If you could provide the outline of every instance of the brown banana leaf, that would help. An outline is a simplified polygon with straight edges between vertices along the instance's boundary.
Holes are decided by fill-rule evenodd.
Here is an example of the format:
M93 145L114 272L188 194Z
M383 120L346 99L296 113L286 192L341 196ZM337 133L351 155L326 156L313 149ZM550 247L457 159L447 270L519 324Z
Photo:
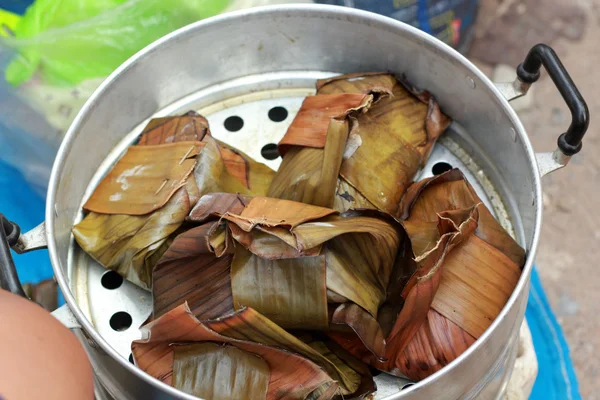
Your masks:
M174 346L174 356L172 386L184 392L206 400L222 400L241 399L254 400L266 399L269 384L270 372L268 364L260 357L231 345L218 345L214 343L205 342L191 345L180 345Z
M405 221L404 226L410 244L417 237L412 248L412 257L416 267L401 294L404 301L400 313L396 316L391 313L399 309L397 302L401 301L397 292L390 291L387 299L387 311L381 315L381 323L374 318L378 317L357 312L346 322L355 330L356 336L345 333L331 333L331 337L353 354L379 369L391 372L399 354L408 345L424 322L438 288L442 273L442 267L445 258L457 244L469 237L476 228L477 208L469 209L440 213L437 223L422 224ZM393 324L384 342L384 351L377 353L367 345L365 338L370 334L380 338L384 335L383 325L387 330L392 320ZM392 275L392 279L398 281L402 275L407 275L400 260L395 267L399 269ZM428 236L432 244L425 244L422 236ZM362 341L364 348L359 344L358 339Z
M186 179L184 188L179 189L164 206L149 214L144 215L108 214L89 213L73 230L76 239L82 248L105 267L116 271L134 283L144 288L149 288L152 282L152 270L170 244L169 237L174 234L184 221L191 208L203 194L214 190L253 193L244 183L255 188L258 194L266 192L274 172L239 152L232 152L211 137L203 117L188 114L182 117L170 117L161 119L160 124L152 121L145 130L140 143L154 143L158 140L169 140L176 143L167 146L180 146L190 142L180 141L195 135L204 141L195 143L201 149L193 175ZM143 190L137 190L142 181L129 179L130 192L143 198ZM194 299L190 298L191 305L196 308ZM157 307L160 312L167 312L163 307ZM145 146L133 146L137 151ZM244 175L244 182L236 179ZM181 130L174 132L173 126ZM156 148L161 146L146 146L150 148ZM150 164L157 160L147 160ZM108 197L120 194L116 192Z
M273 322L255 310L247 307L226 318L205 322L206 326L222 335L239 340L262 344L268 346L273 346L302 356L318 365L332 378L339 384L339 393L343 395L352 395L360 387L362 380L361 373L368 373L364 370L358 371L345 362L340 362L340 357L328 358L324 354L285 331Z
M371 72L369 73L352 73L336 76L329 78L318 80L316 86L318 94L356 93L368 94L373 93L380 95L391 95L396 84L397 80L393 75L382 72Z
M407 377L412 380L419 381L431 375L450 363L470 347L477 340L457 325L434 310L430 309L425 320L413 338L402 352L398 352L398 357L394 365L389 365L390 373Z
M338 179L337 187L334 202L333 209L341 213L354 209L377 209L377 207L367 199L351 185L343 179Z
M305 399L313 392L324 386L337 385L335 381L339 374L333 378L319 365L313 362L305 353L310 353L312 357L328 365L329 369L336 373L335 366L322 356L303 343L269 321L256 320L256 312L250 309L245 309L238 313L226 316L217 321L200 322L191 313L187 305L183 304L143 327L142 331L144 339L133 342L132 351L136 365L152 376L168 384L173 384L173 373L175 358L175 344L192 344L209 342L234 346L241 350L262 358L269 368L269 380L266 398L270 400L285 399ZM259 341L253 339L253 335L262 338L271 338ZM223 382L214 380L212 385L219 385ZM360 382L360 376L352 377L355 381ZM329 399L338 392L337 388ZM294 350L301 350L297 354Z
M373 100L373 96L366 94L339 93L330 95L312 96L306 97L301 107L283 139L279 143L279 151L284 157L291 146L297 146L317 148L321 149L325 146L327 133L331 119L345 120L350 114L355 115L366 112L370 106Z
M411 185L404 197L400 208L411 249L414 254L413 260L400 256L390 280L404 282L409 271L414 270L401 295L404 303L391 331L386 338L386 362L377 361L354 334L335 332L329 335L351 353L379 369L416 380L423 379L449 363L470 346L489 326L501 311L518 282L525 252L501 227L481 202L460 171L454 170ZM399 302L398 294L388 290L388 300L380 310L379 319L385 333Z
M398 342L397 348L402 349L408 344L425 319L438 289L445 259L455 246L469 238L477 227L478 212L476 206L470 209L441 212L438 216L437 232L433 232L428 225L424 228L421 222L405 221L404 225L412 244L412 238L425 232L435 246L425 245L422 241L418 247L413 245L414 259L417 265L417 269L411 277L403 291L404 305L388 337L388 342ZM420 252L416 254L415 249Z
M214 222L195 227L177 236L165 254L154 268L152 276L153 280L152 290L153 296L153 318L157 319L168 312L186 302L194 316L201 320L213 319L234 312L231 287L230 270L232 256L226 254L219 258L214 254L215 250L209 242L209 236L218 229L218 222Z
M392 75L380 73L344 75L317 82L317 96L339 93L369 93L378 96L366 112L356 116L358 126L357 131L361 143L350 157L344 158L339 175L377 208L393 215L397 215L399 201L418 171L425 163L437 139L450 123L450 119L441 112L432 95L427 92L417 91L405 82L399 82ZM341 209L358 208L348 204ZM349 193L351 197L357 197L353 193Z
M251 233L250 240L256 235L260 241L266 233L272 235L274 243L269 246L249 246L247 241L239 241L254 254L265 259L280 259L282 251L288 258L312 255L312 250L326 244L327 274L328 286L331 290L348 299L353 299L376 315L378 304L385 299L385 294L373 294L374 291L385 291L400 240L401 234L394 222L381 217L365 216L356 212L343 215L333 215L336 211L291 201L259 197L250 199L230 194L219 193L204 196L193 209L188 220L204 223L212 217L229 221L230 229L235 226L245 232ZM288 252L289 247L293 249L295 254ZM286 228L277 231L273 228Z
M329 325L327 305L326 270L325 256L307 257L296 259L270 260L256 256L241 246L237 246L231 267L231 290L233 294L233 301L235 309L240 309L247 305L257 309L263 314L287 329L305 329L326 330Z
M343 398L356 398L354 399L370 398L369 395L376 391L376 386L368 366L353 356L336 343L328 338L309 334L302 334L296 337L307 344L313 349L332 362L341 370L346 370L348 375L358 373L362 378L358 389L352 394ZM317 392L313 392L315 395Z
M154 145L186 141L202 141L207 136L211 136L207 119L193 111L189 112L181 116L168 117L152 119L145 128L141 135L138 145ZM222 142L216 141L224 164L229 174L240 182L255 195L265 195L271 182L275 172L265 165L257 162L238 150Z
M246 189L252 194L258 196L262 196L266 195L275 175L275 171L263 164L255 161L245 154L240 151L229 146L224 143L217 141L219 145L221 156L230 175L243 184Z
M378 320L365 310L356 304L349 302L345 302L338 306L333 313L331 320L332 324L346 325L354 331L356 338L360 339L365 348L380 361L386 361L386 339L382 328ZM347 336L341 333L340 337Z
M250 232L256 227L282 227L287 229L291 232L296 227L307 222L316 220L337 213L333 210L301 203L264 197L256 197L242 196L230 193L213 193L202 197L189 215L188 220L199 223L204 223L211 219L221 218L234 223L246 232ZM306 248L299 242L296 246L299 252Z
M144 129L139 140L138 145L155 145L179 142L192 141L201 141L207 133L210 135L208 121L203 117L193 111L190 111L181 116L173 116L151 119Z
M224 144L207 135L203 138L204 148L197 158L197 163L193 174L200 193L200 197L206 194L218 192L237 193L245 195L261 195L266 193L275 173L266 166L253 160L242 152L232 150Z
M328 126L326 140L323 149L297 146L292 146L284 157L281 165L274 178L267 195L269 197L284 199L301 202L318 206L331 208L334 204L334 198L338 180L338 175L349 134L350 124L346 119L341 120L331 119Z
M84 210L107 214L146 215L164 206L175 192L186 184L187 179L196 164L195 156L200 152L203 146L203 142L178 142L176 143L146 146L131 146L120 160L100 183L83 207Z
M169 236L176 231L200 196L199 190L194 179L187 177L184 188L179 189L162 208L153 213L145 215L101 214L90 212L73 230L75 238L80 246L91 256L104 266L115 271L137 285L147 289L151 284L152 269L169 245ZM165 144L159 141L183 142L188 143L183 139L202 139L207 132L203 125L205 121L202 117L170 117L151 121L145 129L140 142L142 146L149 143ZM173 126L180 128L182 131L173 130ZM181 123L182 118L189 122ZM193 142L203 146L202 142ZM175 123L168 123L171 119Z
M437 293L432 304L431 308L455 323L474 338L479 338L499 314L511 295L519 280L521 274L520 267L501 252L476 236L463 243L457 251L450 254L444 266L445 270Z
M454 169L440 175L417 182L408 189L400 205L401 219L428 221L435 221L437 213L447 210L470 208L482 202L479 198L460 170ZM476 235L499 250L521 267L524 263L525 251L504 229L485 206L478 208L479 218Z
M365 215L355 212L338 215L330 209L285 200L257 197L251 198L230 194L213 194L202 197L188 219L202 224L213 220L226 220L231 238L243 247L236 248L232 269L232 289L235 309L239 309L243 306L253 307L285 328L324 330L328 328L328 304L335 301L359 305L363 311L376 317L379 308L386 298L386 289L402 234L396 222L376 211L370 211ZM381 336L368 335L363 338L367 346L380 356L384 345ZM334 324L345 323L340 319L335 319ZM370 340L380 340L376 344Z
M133 283L144 288L149 288L152 283L152 273L154 254L162 249L161 245L166 242L168 237L178 229L185 219L192 206L185 186L178 190L165 206L148 215L137 216L90 213L81 222L74 226L73 233L76 240L82 249L106 268L114 270Z

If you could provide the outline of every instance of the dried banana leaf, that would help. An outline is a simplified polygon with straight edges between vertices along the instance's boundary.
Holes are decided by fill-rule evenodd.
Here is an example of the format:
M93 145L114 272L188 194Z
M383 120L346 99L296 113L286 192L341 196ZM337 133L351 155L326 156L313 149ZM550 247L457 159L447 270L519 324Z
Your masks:
M255 161L245 154L240 151L229 146L221 142L217 141L220 148L220 152L228 172L232 176L240 182L252 194L258 196L262 196L266 195L275 175L275 171L263 164Z
M349 134L350 124L346 119L341 120L331 119L328 126L326 140L323 149L317 148L294 146L289 149L268 191L267 197L285 199L330 208L334 205L334 198L338 180L338 175Z
M332 291L359 305L376 318L378 308L382 305L386 297L386 290L398 248L400 244L401 234L395 224L384 219L351 214L344 217L332 217L325 219L321 222L305 224L299 228L299 233L314 240L328 240L326 253L327 265L327 287Z
M394 365L389 366L389 372L396 375L407 377L412 380L417 381L424 379L441 369L459 356L471 346L477 340L457 325L434 310L430 309L424 322L413 338L402 352L397 352L398 356Z
M370 210L366 215L356 212L337 215L330 209L285 200L257 197L251 198L229 194L213 194L202 197L190 215L189 220L204 223L214 220L226 220L232 239L243 247L236 248L232 269L232 289L235 309L247 306L255 308L285 328L326 330L329 324L328 307L337 301L357 305L376 319L378 309L386 299L386 290L402 234L396 222L382 213ZM384 345L382 337L370 334L362 336L367 346L380 357ZM332 322L338 324L345 323L341 317Z
M210 236L220 229L217 221L193 228L177 236L165 254L154 268L152 277L153 281L152 289L153 297L153 317L156 319L182 304L187 302L192 314L200 320L212 319L234 312L232 297L230 271L232 256L225 254L226 250L222 249L218 258L215 254L216 249L210 244Z
M275 172L263 164L257 162L240 152L234 152L227 147L210 136L203 138L204 148L197 158L197 164L193 174L201 196L206 194L222 192L231 193L238 193L246 195L260 195L266 193L267 189L271 182Z
M240 309L246 305L258 309L263 314L287 329L305 329L326 330L329 325L327 305L326 270L325 256L307 257L296 259L270 260L256 256L241 246L237 246L231 267L231 290L233 294L233 301L235 309Z
M353 356L336 343L329 339L308 334L304 334L297 337L313 349L336 365L337 368L345 372L346 375L359 374L362 379L358 388L353 394L342 397L347 399L350 398L357 399L370 398L369 395L376 391L376 386L368 366ZM317 393L313 391L313 395Z
M169 245L168 237L176 231L200 196L199 190L193 178L188 177L185 182L185 186L177 191L162 208L153 213L144 215L102 214L91 212L78 224L74 227L73 232L76 240L82 249L104 266L115 271L137 285L147 289L152 283L152 269ZM163 144L160 140L169 140L176 142L191 143L182 140L187 138L200 139L207 133L206 129L197 126L205 122L202 117L193 118L195 136L189 134L188 123L182 125L178 122L182 117L163 118L159 123L151 121L144 131L140 142L144 144L152 143ZM186 132L173 131L166 120L175 120L175 125ZM204 143L194 142L201 149ZM130 184L129 180L123 180L122 184ZM119 193L115 191L109 198ZM172 149L179 149L170 145ZM151 146L155 149L160 146ZM147 160L151 163L156 160Z
M73 233L76 240L82 249L106 268L114 270L133 283L144 288L149 288L152 283L153 256L172 233L176 231L184 221L192 206L185 186L178 190L165 206L148 215L137 216L90 213L78 224L74 226Z
M238 313L224 317L217 321L200 322L191 313L185 303L141 328L145 339L136 341L132 345L132 351L136 365L152 376L168 384L173 384L173 373L175 358L173 344L189 344L210 342L230 345L263 359L268 366L270 375L266 398L270 400L296 399L303 400L324 386L336 385L335 378L330 377L321 367L306 357L304 353L292 352L288 349L303 350L324 363L329 362L323 357L274 324L255 321L257 313L248 308ZM270 342L253 340L252 335L263 338L272 338ZM334 365L330 363L328 368L336 372ZM218 381L213 381L213 385L223 384ZM330 398L337 392L337 386ZM360 376L354 379L360 382Z
M334 202L333 209L341 213L354 209L376 209L378 208L352 186L343 179L338 179L337 187Z
M260 194L265 191L274 173L265 166L255 162L242 153L233 153L211 137L203 117L187 115L182 117L172 117L161 119L161 124L151 122L144 132L141 143L153 143L159 140L170 140L177 143L163 145L181 152L178 146L187 146L187 142L179 141L194 135L202 138L203 142L194 142L196 147L201 150L195 160L185 160L197 163L193 174L187 177L184 187L175 192L164 206L151 213L143 215L109 214L90 213L73 230L76 239L82 248L105 267L116 271L129 280L145 289L152 285L152 270L170 244L168 238L177 231L190 211L202 194L212 191L226 191L252 193L231 171L240 176L244 176L247 183L254 186ZM121 180L121 184L127 184L129 193L138 196L138 200L144 197L144 181L134 177ZM130 151L137 152L144 148L156 149L162 146L133 146ZM159 314L167 311L160 295L157 309ZM146 162L155 169L162 164L153 164L157 160L147 159ZM188 298L195 311L198 306L193 298ZM110 197L120 195L119 190L112 194L106 193ZM228 159L223 158L223 153L229 154ZM174 131L173 126L177 127L181 131Z
M338 362L339 358L328 358L323 354L287 332L252 308L246 308L226 318L205 322L206 326L222 335L239 340L261 343L267 346L275 346L279 348L302 356L318 365L332 378L340 385L339 393L343 395L351 395L360 387L362 379L360 372L350 367L344 362Z
M178 345L174 347L174 354L172 386L184 392L206 400L222 400L241 399L253 400L267 399L270 371L268 364L260 357L233 346L216 344L207 342L189 345Z
M190 141L201 141L206 134L210 134L209 130L208 121L203 117L193 111L191 111L181 116L173 116L151 119L144 129L139 140L138 145L156 145L170 143Z
M200 153L203 146L202 142L177 142L177 143L146 146L131 146L120 160L100 183L83 207L87 211L108 214L144 215L150 213L164 206L175 192L186 184L187 179L196 164L195 156Z
M430 236L432 245L426 245L422 241L418 247L413 245L414 259L417 265L417 269L408 282L403 291L404 305L388 337L388 343L397 342L396 348L401 350L409 343L424 321L431 306L433 299L437 292L442 274L445 259L455 246L468 239L476 229L478 216L477 206L470 209L442 212L438 216L437 232L431 230L430 224L412 223L413 221L405 221L404 225L412 244L413 237L420 235L425 231L425 236ZM415 253L415 248L419 249L420 253ZM393 360L391 354L388 358Z
M373 100L373 96L366 94L360 94L340 93L330 95L310 96L306 97L301 107L283 139L279 143L279 148L280 154L285 155L291 146L297 146L317 148L321 149L325 146L327 133L331 119L345 120L350 114L355 115L366 112L370 106Z
M460 249L450 254L444 265L444 273L437 293L432 304L432 308L459 326L466 332L475 338L479 338L499 314L511 295L519 280L521 273L519 266L502 253L476 236L461 245Z
M380 210L397 216L400 199L412 181L414 176L426 161L437 139L450 123L449 118L442 113L432 95L427 92L420 92L404 82L398 82L392 75L373 73L345 75L317 82L317 95L329 95L337 93L369 93L378 96L366 112L356 116L358 125L357 132L361 143L349 158L345 159L341 167L340 176ZM342 209L357 208L350 205L345 205ZM351 193L350 197L358 197Z
M317 82L316 86L318 94L356 93L368 94L372 93L380 95L391 95L396 84L397 80L393 75L382 72L372 72L370 73L352 73L319 80Z
M334 312L331 319L332 324L346 325L352 329L356 335L355 338L359 338L365 348L380 361L386 361L386 339L382 328L378 320L365 310L356 304L349 302L345 302L337 307ZM338 337L342 338L347 335L342 334Z
M411 186L404 197L400 208L414 260L400 256L390 281L399 281L401 287L409 271L414 270L400 295L404 303L391 331L386 338L386 362L377 361L355 335L337 332L330 335L348 351L379 369L416 380L423 379L449 363L470 346L489 326L501 311L518 282L525 253L503 229L481 202L460 171L455 170L421 181ZM388 291L388 299L380 310L379 321L385 332L399 302L398 291Z
M153 145L186 141L202 141L207 136L211 136L207 119L193 111L189 112L181 116L157 118L150 121L142 133L138 145ZM265 195L271 182L275 172L265 165L255 161L245 154L221 142L215 140L228 173L241 183L255 195Z
M479 198L460 170L454 169L437 176L420 181L411 186L404 196L400 205L400 214L403 219L427 221L435 221L437 213L447 210L470 208L482 202ZM485 206L478 208L479 218L476 235L499 250L521 267L524 263L525 251L504 229Z

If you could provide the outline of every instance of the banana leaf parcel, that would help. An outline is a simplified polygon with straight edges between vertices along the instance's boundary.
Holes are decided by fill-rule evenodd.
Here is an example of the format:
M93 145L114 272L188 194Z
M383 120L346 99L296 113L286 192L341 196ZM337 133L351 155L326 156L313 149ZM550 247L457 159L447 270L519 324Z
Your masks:
M207 399L318 399L327 400L339 395L349 398L361 398L375 390L369 369L333 343L312 338L303 341L290 334L250 307L217 319L200 321L191 312L186 303L182 304L145 326L142 330L144 339L133 343L132 350L136 365L154 377L188 393Z
M501 226L477 196L460 171L455 169L441 175L415 183L409 188L400 205L400 213L410 246L404 249L410 256L399 257L392 282L403 282L398 286L388 288L388 302L382 307L380 326L390 329L386 334L385 360L378 359L363 344L359 338L347 333L334 332L329 335L346 349L372 366L387 372L415 380L423 379L442 368L461 354L483 334L503 308L518 282L525 257L524 251ZM391 328L389 315L398 310L399 297L403 303Z
M112 269L138 286L149 289L152 282L152 269L169 246L171 236L176 233L201 195L215 191L227 191L261 195L265 194L274 174L269 168L254 161L244 154L226 147L211 137L207 120L198 114L191 112L182 116L152 119L142 133L138 145L131 146L102 181L84 206L89 212L83 220L74 227L73 232L78 244L91 256L106 268Z
M368 73L344 75L317 82L317 96L308 96L285 136L279 144L280 151L283 156L283 163L273 184L268 196L292 199L284 195L288 191L278 186L293 184L297 192L304 186L314 187L318 182L310 167L318 164L315 159L335 160L342 156L333 208L339 211L360 208L374 208L396 216L402 196L428 158L434 144L450 123L450 119L442 113L433 96L425 91L419 91L406 82L384 73ZM331 128L328 119L313 117L324 114L339 120L346 119L349 124L347 141L341 150L325 149L333 146L328 143ZM292 200L304 201L296 196ZM330 204L319 204L330 208Z
M338 319L333 323L331 317L341 304L355 304L375 318L379 308L386 299L386 289L403 234L400 225L389 216L374 210L340 213L335 210L292 201L262 197L252 197L226 193L215 193L201 197L187 219L200 225L176 237L170 248L155 267L153 276L154 318L158 318L184 302L188 302L195 316L201 319L209 319L246 307L252 307L285 329L311 329L320 331L339 328L336 324L356 328L351 320ZM362 336L367 346L380 355L384 347L383 337Z

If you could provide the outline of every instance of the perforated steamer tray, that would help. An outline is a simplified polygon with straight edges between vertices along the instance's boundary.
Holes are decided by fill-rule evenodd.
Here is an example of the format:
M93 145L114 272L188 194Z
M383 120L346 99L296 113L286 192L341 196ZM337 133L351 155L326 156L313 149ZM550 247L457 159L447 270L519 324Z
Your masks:
M305 97L315 93L315 80L329 77L338 74L329 72L311 72L302 71L264 74L246 77L213 86L186 97L155 114L152 118L185 113L193 109L207 118L214 137L244 152L256 160L277 170L282 158L271 160L263 158L263 149L266 145L278 143L295 117ZM152 312L152 294L122 279L114 272L108 271L85 254L72 239L69 257L69 273L72 290L80 307L105 340L121 355L131 361L131 342L141 337L139 328ZM501 198L487 175L492 169L484 162L487 158L482 154L469 154L458 145L468 139L468 134L454 122L435 147L425 167L419 173L416 179L420 180L451 167L460 168L485 204L494 214L508 232L515 236L508 210L505 204L512 204L505 192ZM90 183L84 201L93 191L99 182L124 152L137 138L149 120L145 120L126 136L103 163ZM383 399L410 385L410 381L382 373L375 377L378 389L374 399ZM76 222L84 218L81 212Z

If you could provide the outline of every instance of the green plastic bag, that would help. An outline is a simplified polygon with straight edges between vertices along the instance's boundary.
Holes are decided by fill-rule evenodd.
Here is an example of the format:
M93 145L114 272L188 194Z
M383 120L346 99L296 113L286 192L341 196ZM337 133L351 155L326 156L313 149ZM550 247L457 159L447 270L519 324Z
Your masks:
M18 55L10 62L5 71L5 80L13 85L19 85L30 80L37 72L44 83L52 85L76 85L87 79L107 76L128 58L155 40L170 32L195 21L218 14L229 4L229 0L38 0L28 9L16 28L14 37L2 39L3 44L18 51Z

